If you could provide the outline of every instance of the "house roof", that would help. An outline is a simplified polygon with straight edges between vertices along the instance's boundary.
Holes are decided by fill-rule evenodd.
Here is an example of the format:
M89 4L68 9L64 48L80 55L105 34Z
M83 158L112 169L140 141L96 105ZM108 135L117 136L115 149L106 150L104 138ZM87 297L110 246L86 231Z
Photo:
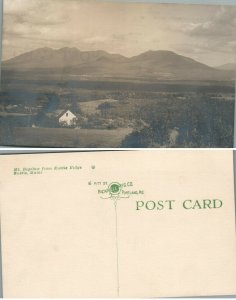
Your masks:
M72 112L68 109L64 109L66 110L60 110L62 111L58 110L58 113L56 117L59 118L63 116L63 115L69 111Z
M67 110L63 110L57 117L58 118L62 117L65 113L69 112L76 117L76 114L71 111L70 109L65 109Z
M74 115L77 116L69 109L58 109L50 113L45 114L49 117L59 118L63 116L65 113L70 112Z
M59 116L61 113L65 111L65 110L60 109L62 110L56 109L58 110L55 110L51 112L46 113L47 116L50 117L55 117L55 118Z

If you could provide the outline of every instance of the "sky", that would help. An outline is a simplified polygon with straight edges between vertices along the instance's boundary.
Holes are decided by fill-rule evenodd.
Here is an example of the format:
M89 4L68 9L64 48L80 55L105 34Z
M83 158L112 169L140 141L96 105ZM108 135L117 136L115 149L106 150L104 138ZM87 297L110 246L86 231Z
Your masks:
M75 47L83 51L104 50L110 53L118 53L128 57L134 56L149 50L169 50L207 64L213 66L236 62L236 6L208 5L165 4L149 3L131 3L114 1L76 0L4 0L3 50L3 61L38 48L47 47L57 49L65 47Z

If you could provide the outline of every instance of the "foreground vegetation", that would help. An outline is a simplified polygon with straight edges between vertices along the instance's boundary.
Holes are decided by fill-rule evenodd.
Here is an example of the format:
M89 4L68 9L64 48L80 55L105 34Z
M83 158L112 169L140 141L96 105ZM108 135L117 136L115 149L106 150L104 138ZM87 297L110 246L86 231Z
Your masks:
M17 80L5 85L0 94L0 142L4 145L10 145L48 146L101 147L126 147L130 148L151 147L233 147L234 111L234 85L228 82L222 84L216 83L201 83L197 84L182 82L169 84L165 83L137 83L81 82L70 84L54 82L42 82L36 85L31 81L29 85L23 81ZM70 129L61 130L67 125L59 124L57 120L47 116L57 109L69 109L78 116L77 121L73 123ZM77 134L80 129L82 134ZM33 139L34 134L37 138ZM87 136L87 140L83 137Z

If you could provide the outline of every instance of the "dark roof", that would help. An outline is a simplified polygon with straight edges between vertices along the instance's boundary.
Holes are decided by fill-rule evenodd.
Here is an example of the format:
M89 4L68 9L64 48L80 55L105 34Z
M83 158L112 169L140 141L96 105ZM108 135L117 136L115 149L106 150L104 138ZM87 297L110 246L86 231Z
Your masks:
M67 112L69 111L76 116L76 114L69 109L58 109L52 112L48 113L45 114L49 117L60 118L62 116Z

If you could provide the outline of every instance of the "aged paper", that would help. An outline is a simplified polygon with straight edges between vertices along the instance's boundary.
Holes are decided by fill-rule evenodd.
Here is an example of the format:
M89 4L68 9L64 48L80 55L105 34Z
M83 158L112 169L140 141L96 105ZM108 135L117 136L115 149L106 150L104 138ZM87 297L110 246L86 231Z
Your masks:
M178 151L142 151L50 154L1 156L0 184L3 269L3 297L137 297L229 295L236 294L236 260L235 215L233 172L233 151Z
M200 4L183 3L174 4L169 1L157 1L83 0L4 0L3 20L2 59L0 102L0 144L7 146L99 148L233 148L234 128L236 61L236 5L226 5L225 1L221 1L223 5L208 5L205 0Z

